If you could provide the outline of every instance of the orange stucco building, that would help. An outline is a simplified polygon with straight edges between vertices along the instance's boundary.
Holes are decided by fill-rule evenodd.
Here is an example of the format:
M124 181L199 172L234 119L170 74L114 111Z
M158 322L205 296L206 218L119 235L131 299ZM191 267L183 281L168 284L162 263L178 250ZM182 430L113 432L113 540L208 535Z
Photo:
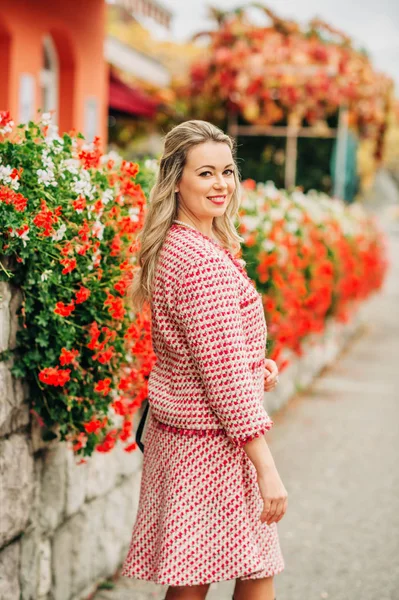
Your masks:
M0 110L10 110L15 122L25 122L36 115L38 109L55 111L56 120L61 132L74 128L82 132L89 139L99 134L106 141L108 90L108 68L103 55L106 4L103 0L0 0Z

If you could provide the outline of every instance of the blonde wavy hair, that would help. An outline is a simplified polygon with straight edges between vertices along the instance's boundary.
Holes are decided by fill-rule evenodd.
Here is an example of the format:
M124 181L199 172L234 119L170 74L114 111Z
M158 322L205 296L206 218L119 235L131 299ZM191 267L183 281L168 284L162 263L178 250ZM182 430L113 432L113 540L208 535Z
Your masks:
M137 237L139 248L137 259L138 266L129 290L129 298L131 306L135 312L140 312L145 302L151 302L152 296L152 287L158 256L173 220L177 218L178 210L178 195L175 191L176 186L181 179L189 150L195 146L209 141L228 144L233 156L234 168L235 190L225 212L222 216L214 218L213 223L214 232L221 245L229 250L235 255L239 252L243 239L238 233L234 225L240 203L240 176L236 162L236 149L235 140L211 123L200 120L189 120L178 125L168 132L164 139L164 150L160 161L159 170L156 181L150 193L143 227Z

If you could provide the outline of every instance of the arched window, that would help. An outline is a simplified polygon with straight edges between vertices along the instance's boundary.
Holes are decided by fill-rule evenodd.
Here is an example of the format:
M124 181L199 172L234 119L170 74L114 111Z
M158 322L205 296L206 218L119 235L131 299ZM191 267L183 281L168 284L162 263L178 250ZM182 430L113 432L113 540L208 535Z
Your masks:
M41 95L39 104L42 112L54 111L53 123L58 121L58 98L59 64L56 49L52 39L50 36L45 36L43 43L43 65L40 74L40 81Z

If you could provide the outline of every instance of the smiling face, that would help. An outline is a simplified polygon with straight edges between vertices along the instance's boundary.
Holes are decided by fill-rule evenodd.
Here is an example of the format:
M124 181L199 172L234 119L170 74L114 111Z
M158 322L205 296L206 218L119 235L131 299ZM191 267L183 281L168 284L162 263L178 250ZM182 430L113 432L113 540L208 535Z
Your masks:
M186 215L195 223L211 224L214 217L223 215L235 190L234 163L231 151L227 143L209 141L197 145L190 149L187 156L181 179L176 186L176 190L179 194L179 217Z

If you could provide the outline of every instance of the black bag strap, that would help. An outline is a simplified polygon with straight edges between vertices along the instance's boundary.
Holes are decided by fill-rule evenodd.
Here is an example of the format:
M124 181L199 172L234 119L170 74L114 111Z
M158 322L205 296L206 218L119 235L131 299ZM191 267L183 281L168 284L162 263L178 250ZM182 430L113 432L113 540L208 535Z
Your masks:
M141 440L142 435L146 420L146 419L150 405L149 404L148 399L144 400L145 406L144 411L141 417L138 425L135 439L138 446L142 453L144 453L144 445Z

